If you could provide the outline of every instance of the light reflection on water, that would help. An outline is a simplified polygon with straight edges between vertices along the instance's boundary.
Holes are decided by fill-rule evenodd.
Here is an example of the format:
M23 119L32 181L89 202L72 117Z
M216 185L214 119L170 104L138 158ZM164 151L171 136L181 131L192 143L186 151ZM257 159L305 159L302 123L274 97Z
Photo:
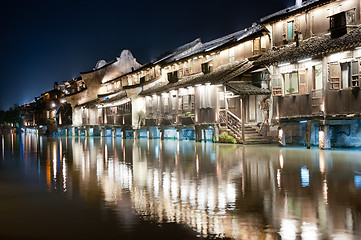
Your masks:
M20 166L29 172L36 172L40 182L46 184L48 191L68 194L70 200L76 195L89 202L101 198L104 203L103 207L121 219L134 213L141 216L143 220L156 221L160 223L174 222L188 225L202 237L213 237L241 239L358 239L361 235L361 151L320 151L316 149L307 150L302 148L280 148L272 146L249 146L203 143L138 139L139 140L127 140L108 138L46 138L28 134L21 137L14 135L2 137L2 161L6 154L16 155L15 149L20 149ZM129 217L127 226L131 228L136 221Z

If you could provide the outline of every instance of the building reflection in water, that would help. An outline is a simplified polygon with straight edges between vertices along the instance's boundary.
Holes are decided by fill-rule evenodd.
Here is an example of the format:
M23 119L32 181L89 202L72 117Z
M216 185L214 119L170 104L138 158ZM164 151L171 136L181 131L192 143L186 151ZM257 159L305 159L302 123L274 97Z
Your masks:
M131 226L139 219L129 216L134 212L145 220L156 221L160 223L174 222L188 225L204 237L224 237L236 239L312 239L334 238L351 239L361 234L361 154L356 151L321 151L317 149L290 148L282 149L271 146L247 146L189 142L149 140L144 139L130 140L107 138L62 138L56 139L36 137L36 140L26 135L24 144L29 152L38 152L40 156L40 164L50 191L62 191L72 198L78 196L88 202L104 202L104 207Z

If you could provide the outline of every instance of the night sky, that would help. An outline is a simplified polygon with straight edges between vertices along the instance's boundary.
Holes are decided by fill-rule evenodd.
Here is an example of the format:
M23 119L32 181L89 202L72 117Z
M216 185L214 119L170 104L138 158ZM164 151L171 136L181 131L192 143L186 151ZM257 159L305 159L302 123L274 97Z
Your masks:
M140 63L144 64L162 53L198 38L205 42L248 27L254 22L265 16L294 4L296 0L222 0L218 1L192 0L168 1L163 0L113 1L106 0L62 1L51 0L43 1L28 1L10 0L1 2L0 12L1 36L1 66L0 77L2 85L0 89L0 109L7 109L15 103L20 105L31 101L42 93L52 89L55 81L62 82L79 76L79 72L90 71L100 59L110 61L120 54L123 49L129 49Z

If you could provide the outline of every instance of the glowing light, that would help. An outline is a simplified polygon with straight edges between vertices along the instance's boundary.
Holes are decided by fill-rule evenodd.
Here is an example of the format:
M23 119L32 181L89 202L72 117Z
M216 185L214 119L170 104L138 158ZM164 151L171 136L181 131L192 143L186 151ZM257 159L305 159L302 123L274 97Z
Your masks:
M325 152L321 151L320 150L319 157L319 164L320 172L323 173L325 172Z
M56 104L54 103L51 104L52 107L56 107Z
M287 63L279 64L278 67L282 67L290 65L290 63L288 61Z
M297 62L300 63L307 62L312 60L312 58L305 58L307 59L302 59Z
M361 177L361 173L357 173L360 174L360 175L355 175L354 178L354 184L357 189L361 189Z
M301 229L302 229L302 233L301 235L302 239L318 239L317 228L318 227L314 224L303 222Z
M305 187L310 186L310 182L309 180L310 174L309 176L309 171L306 166L305 166L301 168L301 175L302 187Z
M280 236L281 234L282 239L286 239L291 240L296 239L296 237L297 229L296 224L294 220L284 219L282 219L281 227L280 232Z
M328 203L328 188L326 179L324 179L323 182L322 190L325 204L327 205Z
M279 152L279 160L280 168L283 169L284 165L284 164L283 149L282 151L282 148Z

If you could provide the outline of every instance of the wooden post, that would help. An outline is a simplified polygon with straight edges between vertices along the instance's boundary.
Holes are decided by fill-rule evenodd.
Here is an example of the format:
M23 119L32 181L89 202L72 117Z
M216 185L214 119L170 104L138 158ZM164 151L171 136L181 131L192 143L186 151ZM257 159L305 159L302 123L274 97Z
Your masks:
M196 140L197 142L201 142L202 140L202 128L199 126L195 126L195 134Z
M308 150L309 148L310 150L311 144L311 137L312 129L311 131L312 121L310 120L308 120L305 127L305 142Z
M224 95L225 107L225 111L226 125L227 130L228 128L228 101L226 97L226 88L224 85Z
M241 100L241 120L242 136L242 140L244 143L245 139L245 128L244 124L245 120L245 112L244 103L244 99L243 97L239 100Z
M116 136L116 128L113 128L112 131L112 137L115 138Z

